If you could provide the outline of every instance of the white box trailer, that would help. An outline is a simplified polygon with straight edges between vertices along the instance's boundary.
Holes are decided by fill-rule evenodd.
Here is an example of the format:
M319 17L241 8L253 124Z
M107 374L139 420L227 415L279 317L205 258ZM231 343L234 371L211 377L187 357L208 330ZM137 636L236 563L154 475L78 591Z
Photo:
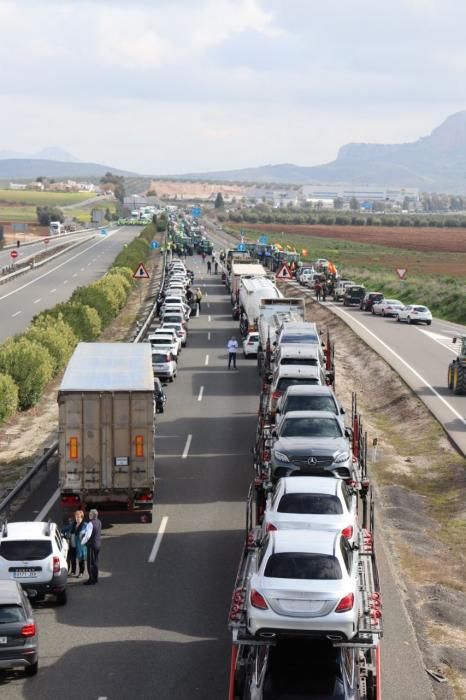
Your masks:
M59 484L63 509L68 514L78 508L96 507L100 512L107 511L136 514L141 521L150 522L152 515L155 473L154 386L150 343L79 343L67 367L58 393L59 415Z
M249 331L256 331L261 307L262 300L267 299L283 299L283 295L278 289L275 284L275 280L269 278L265 276L258 276L260 277L246 275L241 277L240 281L239 298L239 303L240 307L244 312L247 318Z

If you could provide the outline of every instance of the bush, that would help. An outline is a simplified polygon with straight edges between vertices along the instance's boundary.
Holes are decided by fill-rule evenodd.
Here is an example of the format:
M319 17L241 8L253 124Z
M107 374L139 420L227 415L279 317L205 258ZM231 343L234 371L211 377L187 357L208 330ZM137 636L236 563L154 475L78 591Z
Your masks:
M55 318L43 315L35 320L26 332L24 336L30 340L38 342L48 350L51 356L53 363L53 374L54 376L65 367L75 348L77 343L77 339L71 328L63 319L62 315Z
M0 372L9 375L18 386L19 406L22 411L36 404L41 397L47 384L51 379L53 371L53 361L48 350L37 342L29 340L25 337L20 337L16 339L9 339L0 346Z
M12 377L7 374L0 374L0 423L3 423L17 412L19 399L18 396L18 387L12 378Z
M122 279L123 282L128 294L132 288L135 282L133 276L133 272L130 268L126 267L120 267L116 266L109 269L107 276L111 275L115 275Z
M102 325L101 320L97 311L89 306L76 302L67 302L58 305L50 310L43 312L33 319L33 323L37 319L44 317L51 317L55 319L62 318L71 329L77 339L88 342L95 340L100 334L102 330Z
M100 281L99 281L87 287L80 287L76 289L71 297L70 301L79 303L90 307L96 310L101 321L102 328L107 327L111 321L116 315L118 311L118 302L111 298L108 291L108 287L103 287Z

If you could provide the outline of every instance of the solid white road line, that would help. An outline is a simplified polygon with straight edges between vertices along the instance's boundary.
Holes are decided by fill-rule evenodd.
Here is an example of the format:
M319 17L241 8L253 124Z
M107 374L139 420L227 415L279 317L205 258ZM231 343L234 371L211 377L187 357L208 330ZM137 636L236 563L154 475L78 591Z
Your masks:
M148 563L154 563L159 550L162 539L165 532L168 520L168 516L164 516L161 521L157 535L151 552L148 559Z
M54 289L50 290L50 293L55 293L56 292L56 288L52 288Z
M77 277L77 273L73 273L73 277Z
M35 304L41 301L41 298L39 298L35 300L34 301L33 303Z
M211 339L211 334L209 331L207 337L208 341L212 340Z
M209 362L209 355L207 354L205 358L205 366L208 366Z
M12 318L16 317L17 316L22 313L21 309L20 311L18 311L13 314L12 313Z
M182 454L182 458L185 459L187 458L189 451L190 446L192 439L192 434L189 434L187 437L186 443Z
M35 518L34 521L42 521L49 512L52 507L58 499L60 495L60 489L57 489L50 498Z
M65 286L68 282L68 280L64 280L63 283Z
M201 386L200 389L197 401L200 402L202 399L204 390L204 386Z
M209 314L208 318L208 322L211 322L211 317Z

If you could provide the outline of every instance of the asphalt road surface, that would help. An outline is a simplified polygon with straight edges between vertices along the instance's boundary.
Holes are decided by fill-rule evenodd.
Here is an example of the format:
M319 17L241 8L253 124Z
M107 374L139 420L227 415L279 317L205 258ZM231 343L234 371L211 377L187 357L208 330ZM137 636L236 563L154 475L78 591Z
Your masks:
M118 524L104 531L101 559L101 576L98 586L81 586L81 580L70 578L68 605L60 607L49 601L35 607L41 635L40 671L37 677L29 680L14 672L0 678L2 700L27 699L106 700L224 700L227 696L230 648L227 620L230 598L244 538L246 496L252 475L251 449L255 432L260 385L255 362L238 356L238 371L227 369L226 341L234 333L239 339L238 324L232 320L227 293L218 276L200 276L200 257L188 259L188 265L196 272L195 287L200 283L205 295L200 316L189 321L188 345L182 352L177 380L167 387L168 399L165 413L157 417L156 446L156 501L153 524ZM384 700L426 700L433 696L397 586L379 541L386 634L382 646ZM61 521L56 492L57 476L54 469L16 519L51 517Z
M125 244L131 242L142 230L138 227L130 226L109 230L106 236L97 235L81 245L38 268L0 286L0 342L13 335L25 330L34 316L41 311L52 307L61 302L68 300L75 288L88 285L103 276Z
M81 238L95 234L96 229L89 229L88 231L72 232L63 237L59 237L51 236L40 239L35 238L30 242L23 243L22 234L18 234L17 238L21 243L20 247L10 245L0 251L0 270L6 266L10 266L13 262L11 255L12 249L18 253L18 257L13 261L17 264L46 251L50 254L54 249L62 246L71 244Z

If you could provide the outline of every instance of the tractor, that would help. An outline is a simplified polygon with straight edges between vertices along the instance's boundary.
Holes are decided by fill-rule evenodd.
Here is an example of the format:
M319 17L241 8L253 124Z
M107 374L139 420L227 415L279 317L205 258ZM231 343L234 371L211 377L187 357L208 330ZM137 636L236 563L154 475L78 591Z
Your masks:
M466 395L466 334L458 337L453 337L453 343L460 341L461 345L458 357L451 362L448 368L448 388L452 390L457 395Z

